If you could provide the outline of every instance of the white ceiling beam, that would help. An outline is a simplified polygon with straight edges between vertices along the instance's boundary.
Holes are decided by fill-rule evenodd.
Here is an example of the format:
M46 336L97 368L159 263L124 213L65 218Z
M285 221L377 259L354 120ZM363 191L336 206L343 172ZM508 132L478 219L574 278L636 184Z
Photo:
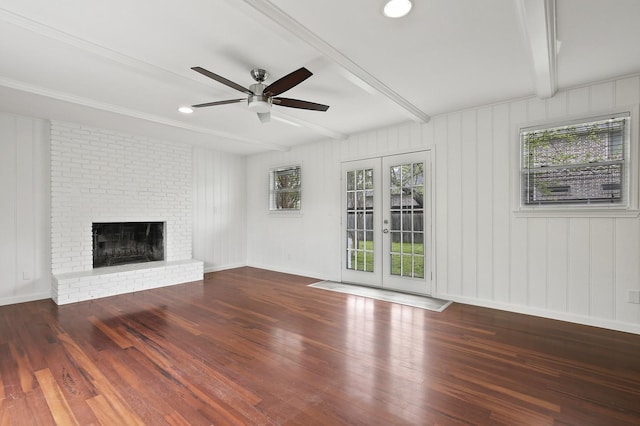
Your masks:
M304 127L314 131L322 135L338 140L346 140L348 137L348 135L338 132L332 130L304 120L282 112L283 111L276 111L272 109L271 112L271 118L275 120L299 127Z
M370 86L409 113L410 117L417 122L425 123L430 120L430 116L402 97L376 78L311 31L268 0L244 0L245 3L278 25L306 43L330 59L335 63L350 73L355 77Z
M518 0L517 3L520 15L523 33L530 52L533 68L533 72L537 96L542 99L553 97L557 90L557 60L556 19L556 0Z
M53 99L107 112L118 114L146 121L182 129L199 133L211 135L229 140L233 140L273 150L284 151L288 151L289 147L253 139L241 137L230 133L188 124L183 122L166 118L127 108L61 92L33 85L18 81L0 77L0 86Z

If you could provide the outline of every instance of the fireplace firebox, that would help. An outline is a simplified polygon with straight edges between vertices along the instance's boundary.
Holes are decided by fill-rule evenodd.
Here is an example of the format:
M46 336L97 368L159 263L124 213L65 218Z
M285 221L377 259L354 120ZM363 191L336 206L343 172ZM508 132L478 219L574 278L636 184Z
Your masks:
M93 243L93 268L113 266L125 264L158 261L164 260L164 222L110 222L108 223L93 223L92 227Z

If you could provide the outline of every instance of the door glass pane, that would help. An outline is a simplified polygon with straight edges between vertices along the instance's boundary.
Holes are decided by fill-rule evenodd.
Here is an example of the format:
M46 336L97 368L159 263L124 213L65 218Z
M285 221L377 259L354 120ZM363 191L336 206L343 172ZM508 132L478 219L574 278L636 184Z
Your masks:
M355 171L349 171L348 170L346 180L347 178L347 190L354 190L355 188Z
M391 166L389 187L390 191L391 225L391 231L390 240L391 274L404 277L424 278L424 246L423 242L424 220L423 202L424 190L424 166L423 162L418 162Z
M401 230L401 214L399 210L391 210L390 215L390 230L395 231L397 231Z
M347 247L346 257L347 261L347 269L358 271L373 272L374 264L373 227L374 221L373 200L374 194L373 189L373 169L359 169L346 172L347 183L346 188L347 225L346 229Z
M372 189L374 188L373 179L373 171L372 169L368 169L366 170L365 171L365 188L368 189Z
M352 192L348 192L347 195L347 210L351 210L355 208L355 194Z

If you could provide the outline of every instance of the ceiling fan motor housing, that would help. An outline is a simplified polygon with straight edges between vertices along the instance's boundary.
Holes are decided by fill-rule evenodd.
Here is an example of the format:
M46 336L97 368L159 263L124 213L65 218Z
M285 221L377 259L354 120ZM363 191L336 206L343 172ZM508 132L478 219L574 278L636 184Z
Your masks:
M272 103L271 97L263 95L263 92L266 85L259 83L257 83L250 86L250 89L253 93L253 95L249 95L248 100L248 106L251 111L258 113L265 113L270 111Z

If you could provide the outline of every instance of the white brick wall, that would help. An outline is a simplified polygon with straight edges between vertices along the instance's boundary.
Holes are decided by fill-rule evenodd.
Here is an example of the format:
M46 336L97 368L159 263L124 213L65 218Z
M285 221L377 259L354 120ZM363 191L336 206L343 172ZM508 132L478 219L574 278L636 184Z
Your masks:
M190 146L169 143L76 124L51 121L51 218L52 271L55 276L72 273L78 274L92 270L92 241L91 228L93 222L119 222L156 221L165 222L165 262L191 260L192 254L192 151ZM193 280L193 275L186 274L185 282ZM58 292L54 281L54 295ZM95 273L90 276L97 280Z

